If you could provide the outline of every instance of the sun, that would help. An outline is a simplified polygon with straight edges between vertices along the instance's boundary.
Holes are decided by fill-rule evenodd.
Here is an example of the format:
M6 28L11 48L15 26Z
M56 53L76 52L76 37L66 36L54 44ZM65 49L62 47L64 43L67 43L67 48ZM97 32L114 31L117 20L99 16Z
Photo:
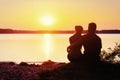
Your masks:
M42 25L49 26L53 25L55 21L54 17L50 15L45 15L40 18L40 22Z

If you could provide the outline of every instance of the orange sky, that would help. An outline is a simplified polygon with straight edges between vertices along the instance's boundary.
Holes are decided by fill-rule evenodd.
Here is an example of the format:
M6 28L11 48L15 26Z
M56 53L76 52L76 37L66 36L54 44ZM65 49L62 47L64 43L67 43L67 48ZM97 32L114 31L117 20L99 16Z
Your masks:
M45 30L70 30L74 29L74 26L77 25L82 25L84 29L87 29L87 26L89 22L96 22L98 26L98 29L120 29L120 0L0 0L0 28L5 28L20 29ZM42 18L45 14L52 16L54 20L54 23L50 25L44 25L40 22L41 16Z

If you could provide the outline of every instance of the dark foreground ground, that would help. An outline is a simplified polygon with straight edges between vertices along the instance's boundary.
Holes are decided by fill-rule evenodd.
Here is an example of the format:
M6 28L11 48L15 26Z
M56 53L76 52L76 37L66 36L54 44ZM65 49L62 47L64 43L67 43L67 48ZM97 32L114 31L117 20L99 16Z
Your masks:
M21 64L16 64L13 62L1 62L0 65L0 80L120 80L120 64L116 64L104 63L102 62L98 64L80 64L64 63L57 63L50 61L46 61L48 62L44 62L42 65L38 65L32 64L31 65L24 62L20 63Z

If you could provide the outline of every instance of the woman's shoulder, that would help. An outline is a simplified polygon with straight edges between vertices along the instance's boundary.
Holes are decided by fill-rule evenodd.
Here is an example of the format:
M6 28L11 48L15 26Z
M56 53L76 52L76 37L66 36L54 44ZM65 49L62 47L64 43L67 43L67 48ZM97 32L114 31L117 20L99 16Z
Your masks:
M75 34L74 34L69 38L71 39L80 38Z

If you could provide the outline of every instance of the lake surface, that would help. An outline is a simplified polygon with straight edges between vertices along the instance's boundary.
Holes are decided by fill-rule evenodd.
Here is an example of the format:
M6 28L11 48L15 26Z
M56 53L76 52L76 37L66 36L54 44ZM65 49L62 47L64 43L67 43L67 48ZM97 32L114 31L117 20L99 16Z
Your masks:
M51 59L50 60L58 62L68 62L67 55L66 47L69 45L69 37L73 34L0 34L0 61L11 61L18 62L25 61L29 62L44 61ZM114 47L116 42L119 42L120 44L120 34L97 34L101 37L102 41L102 46L103 44L102 50L106 50L111 47L112 48Z

